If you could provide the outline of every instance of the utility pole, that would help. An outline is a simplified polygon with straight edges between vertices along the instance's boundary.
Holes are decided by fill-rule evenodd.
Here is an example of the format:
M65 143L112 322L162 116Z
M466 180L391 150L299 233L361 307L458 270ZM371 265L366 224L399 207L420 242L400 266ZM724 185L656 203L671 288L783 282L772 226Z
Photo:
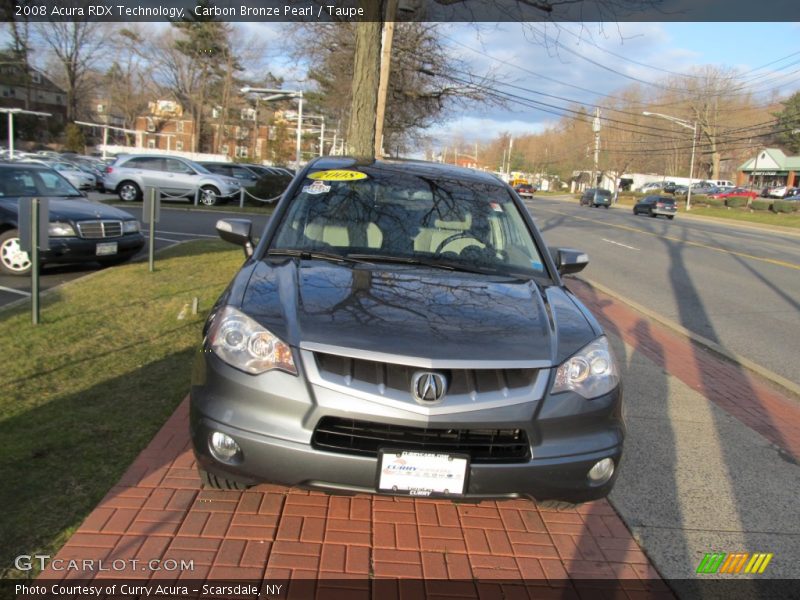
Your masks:
M379 81L375 128L375 157L380 159L383 155L383 135L385 115L385 110L388 92L388 83L391 66L391 58L394 29L398 0L388 0L382 34Z
M593 188L597 186L597 177L599 169L598 167L599 161L600 135L600 110L598 106L595 112L595 116L593 122L593 130L595 139L594 158L594 164L592 181L591 183Z

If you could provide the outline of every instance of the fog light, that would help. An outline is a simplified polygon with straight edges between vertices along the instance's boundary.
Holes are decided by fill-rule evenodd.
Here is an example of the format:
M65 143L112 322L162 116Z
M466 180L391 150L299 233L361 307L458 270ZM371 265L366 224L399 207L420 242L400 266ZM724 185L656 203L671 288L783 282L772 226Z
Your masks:
M209 445L212 455L218 460L229 463L234 461L241 453L241 449L235 440L227 434L220 432L213 432L209 439Z
M588 478L592 484L602 484L607 482L612 476L614 472L614 461L610 458L606 458L597 462L590 470L588 474Z

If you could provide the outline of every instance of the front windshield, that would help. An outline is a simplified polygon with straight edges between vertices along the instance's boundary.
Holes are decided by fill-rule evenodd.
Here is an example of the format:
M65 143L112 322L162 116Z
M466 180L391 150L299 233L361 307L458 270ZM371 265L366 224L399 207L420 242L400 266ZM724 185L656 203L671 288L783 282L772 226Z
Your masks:
M467 180L444 179L410 174L398 166L396 170L365 168L331 172L367 175L362 179L343 181L307 178L299 188L273 239L270 250L324 251L344 256L357 255L361 258L375 257L375 261L415 259L510 275L541 276L546 274L542 258L522 217L505 185Z
M17 167L19 168L6 168L0 169L0 197L20 197L31 196L48 197L81 196L79 192L63 177L53 170L36 169Z

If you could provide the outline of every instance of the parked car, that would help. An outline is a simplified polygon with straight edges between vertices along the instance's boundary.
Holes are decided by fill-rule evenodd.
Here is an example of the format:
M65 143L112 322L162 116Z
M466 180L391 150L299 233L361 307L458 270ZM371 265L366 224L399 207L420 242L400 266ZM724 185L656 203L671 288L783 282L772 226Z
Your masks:
M671 192L674 196L683 195L688 195L688 186L684 185L674 185ZM693 193L697 193L694 190L693 188ZM666 188L664 191L667 192Z
M612 202L613 195L611 191L601 188L590 188L584 191L580 199L580 206L586 205L592 207L598 207L602 206L608 209Z
M779 199L785 197L787 190L787 185L777 185L779 186L774 186L767 189L767 197L771 198L775 198Z
M660 215L665 216L672 221L677 211L677 209L674 197L668 196L651 195L641 199L633 206L633 215L646 214L652 217L656 217Z
M471 499L526 497L576 502L605 497L614 485L625 433L621 410L622 392L617 362L598 322L564 284L563 275L580 271L589 261L583 252L564 248L548 250L528 211L509 186L490 174L436 163L379 161L366 163L343 157L316 158L299 173L283 197L254 249L250 221L235 219L218 221L219 236L244 247L246 262L211 310L191 383L190 430L200 476L207 487L238 489L264 481L319 490Z
M129 260L143 247L145 241L138 222L133 215L113 207L90 201L56 171L40 165L16 162L0 164L0 273L23 276L31 271L31 259L19 244L19 203L30 197L49 198L49 249L40 253L41 264L90 262L111 265Z
M674 194L677 187L684 187L686 186L681 186L675 182L671 181L667 182L666 182L662 188L662 191L666 193Z
M247 191L246 200L251 203L259 204L263 202L274 202L283 192L294 177L287 170L274 167L236 163L225 163L203 162L201 164L211 171L221 175L231 176L239 180L241 184Z
M703 182L699 183L692 184L692 195L711 195L719 192L720 190L714 185L707 182Z
M255 165L249 164L246 166L261 176L251 193L253 202L275 202L286 189L294 178L294 174L288 169L281 167L269 167L261 165Z
M80 190L91 190L96 188L96 179L92 174L84 172L76 166L65 161L59 161L51 160L45 157L40 159L23 158L20 162L44 166L56 170L76 188Z
M646 193L655 191L663 189L666 184L663 182L650 182L641 186L637 191L642 193Z
M254 171L246 166L237 163L201 161L199 164L211 172L219 175L223 175L227 177L237 179L243 187L249 187L253 186L259 177Z
M527 198L531 198L535 196L536 189L533 185L529 184L518 184L513 188L520 197Z
M193 199L199 189L199 202L204 205L211 206L225 202L238 195L241 183L235 178L214 174L196 162L181 157L158 155L123 155L106 168L104 183L106 190L117 193L120 199L127 202L141 200L144 188L149 186L158 187L163 197Z
M746 197L755 198L759 196L758 192L756 192L747 188L737 187L726 191L709 194L709 198L723 199L735 196L739 196Z

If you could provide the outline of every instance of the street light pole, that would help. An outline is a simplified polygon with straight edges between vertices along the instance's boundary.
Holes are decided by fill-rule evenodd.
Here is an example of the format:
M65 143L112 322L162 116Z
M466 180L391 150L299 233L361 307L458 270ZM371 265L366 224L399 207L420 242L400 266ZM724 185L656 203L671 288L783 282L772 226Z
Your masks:
M259 94L268 94L267 98L262 98L264 102L286 98L296 98L299 100L297 128L296 133L296 168L300 169L301 153L301 141L303 110L303 103L304 99L302 90L287 90L264 88L254 88L249 86L245 86L240 90L242 94L254 93Z
M691 210L691 198L693 178L693 169L695 160L695 156L698 121L691 122L668 115L653 112L643 111L642 115L659 117L665 119L685 128L692 130L693 134L691 158L690 160L689 183L687 195L686 206L687 211Z

